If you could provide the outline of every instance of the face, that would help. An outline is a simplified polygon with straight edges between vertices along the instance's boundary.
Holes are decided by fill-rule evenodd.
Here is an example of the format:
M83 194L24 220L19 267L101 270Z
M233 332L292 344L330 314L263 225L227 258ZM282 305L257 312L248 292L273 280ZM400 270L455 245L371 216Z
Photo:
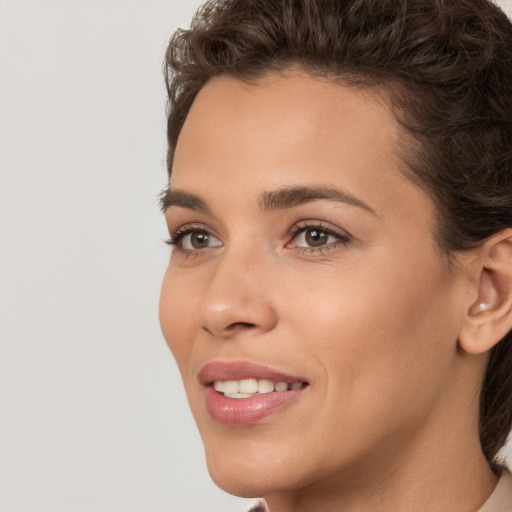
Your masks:
M208 466L213 479L228 492L244 496L260 496L323 485L369 472L381 462L397 459L413 446L426 448L448 414L455 364L462 286L459 274L442 258L433 239L435 209L427 195L405 178L397 152L402 135L384 100L370 92L293 73L287 76L271 74L250 85L229 77L214 78L203 87L190 110L176 149L171 186L166 199L166 217L174 247L162 287L160 313L162 330L180 369L188 399L205 445Z

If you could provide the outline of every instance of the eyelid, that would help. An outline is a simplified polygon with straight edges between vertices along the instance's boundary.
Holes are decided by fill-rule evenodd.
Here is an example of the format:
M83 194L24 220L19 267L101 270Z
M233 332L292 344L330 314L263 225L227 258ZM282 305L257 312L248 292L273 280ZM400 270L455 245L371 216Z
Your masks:
M336 244L347 244L353 239L352 235L345 230L324 221L314 220L307 220L296 223L289 232L290 239L285 246L288 248L299 248L306 249L309 251L316 252L328 249L332 249ZM296 240L299 235L308 230L316 230L338 239L335 243L332 242L324 245L307 247L291 246L292 243Z
M193 223L185 224L175 230L171 230L169 239L165 241L168 245L170 245L185 253L199 253L211 248L212 247L219 247L223 245L219 237L214 234L210 228L203 224ZM220 243L202 248L196 248L190 249L182 247L182 241L187 235L200 232L205 233L210 237L218 241Z
M211 230L205 225L201 223L185 223L187 224L180 225L177 229L173 229L169 228L170 237L169 242L172 246L179 238L192 231L202 231L206 232L211 233Z

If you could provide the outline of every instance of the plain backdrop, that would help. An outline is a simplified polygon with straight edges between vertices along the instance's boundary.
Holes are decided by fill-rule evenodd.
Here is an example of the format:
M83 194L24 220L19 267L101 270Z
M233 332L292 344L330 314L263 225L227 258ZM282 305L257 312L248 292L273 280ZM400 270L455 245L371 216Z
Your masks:
M243 512L254 502L231 497L216 488L207 475L201 443L187 406L178 371L159 330L157 311L160 283L170 251L163 242L167 232L157 204L158 193L165 185L165 93L160 67L167 42L175 27L187 25L199 0L0 0L0 507L1 512ZM512 0L502 0L501 4L512 14Z

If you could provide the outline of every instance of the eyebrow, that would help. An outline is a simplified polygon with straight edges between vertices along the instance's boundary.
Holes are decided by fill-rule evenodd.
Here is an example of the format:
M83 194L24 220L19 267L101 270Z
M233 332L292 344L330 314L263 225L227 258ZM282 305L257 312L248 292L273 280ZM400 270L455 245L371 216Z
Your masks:
M176 206L189 209L207 214L211 214L211 210L207 205L205 201L198 196L181 190L177 190L165 189L160 197L160 203L161 209L164 213L170 206Z
M306 186L288 187L269 192L265 192L260 199L260 208L265 211L271 211L295 207L316 200L326 200L338 202L361 208L377 216L376 212L367 204L346 191L337 188L321 185L313 186Z
M338 202L361 208L377 216L376 212L367 204L346 191L333 187L321 185L303 186L287 187L268 192L264 192L261 196L259 202L259 206L262 211L273 211L291 208L317 200L326 200ZM180 190L175 190L167 189L162 194L160 200L161 209L164 213L169 207L174 206L185 208L204 213L211 214L211 210L206 203L200 196Z

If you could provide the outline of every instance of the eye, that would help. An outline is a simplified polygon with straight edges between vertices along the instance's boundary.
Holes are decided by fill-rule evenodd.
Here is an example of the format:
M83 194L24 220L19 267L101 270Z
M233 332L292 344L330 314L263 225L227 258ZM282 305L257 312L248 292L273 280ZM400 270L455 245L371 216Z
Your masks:
M350 237L347 233L340 230L339 232L330 227L319 225L297 225L292 233L293 237L291 241L287 245L288 248L301 248L315 250L315 249L320 250L324 248L332 248L340 244L344 245L350 241Z
M299 247L317 247L325 245L337 241L337 238L325 232L315 228L309 228L301 231L296 238L296 245Z
M202 229L197 229L190 228L186 229L180 230L173 236L172 236L168 243L179 248L181 250L190 252L213 247L218 247L222 245L222 242L217 238L207 231Z
M190 250L203 249L208 247L217 246L221 245L220 241L212 235L205 231L192 231L182 236L181 241L181 245L182 249L186 250Z

